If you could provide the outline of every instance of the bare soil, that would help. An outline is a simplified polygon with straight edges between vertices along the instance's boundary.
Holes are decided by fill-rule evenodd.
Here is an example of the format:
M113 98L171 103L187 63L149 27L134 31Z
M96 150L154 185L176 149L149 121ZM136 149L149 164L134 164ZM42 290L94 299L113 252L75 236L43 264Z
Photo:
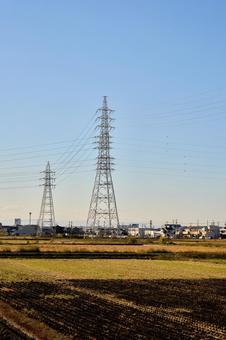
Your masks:
M32 338L29 338L25 335L24 335L20 332L10 325L9 325L2 320L0 320L0 339L3 340L29 340Z
M225 323L226 317L226 279L208 279L204 280L65 280L54 282L0 282L0 299L8 304L16 310L26 314L31 319L38 320L67 338L80 339L214 339L226 339L226 333Z

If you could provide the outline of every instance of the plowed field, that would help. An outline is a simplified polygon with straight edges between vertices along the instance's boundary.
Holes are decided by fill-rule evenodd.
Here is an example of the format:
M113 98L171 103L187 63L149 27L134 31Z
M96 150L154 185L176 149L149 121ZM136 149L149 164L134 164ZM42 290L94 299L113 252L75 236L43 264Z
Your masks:
M7 325L3 320L0 320L0 339L3 340L3 339L8 340L28 340L30 339L26 336L22 334L16 330L11 326Z
M74 339L222 339L226 338L225 322L226 318L226 279L179 280L87 280L66 280L51 282L39 282L35 281L21 282L0 282L0 300L8 304L22 315L26 315L32 320L37 320L58 332L59 338ZM22 339L14 334L6 339Z

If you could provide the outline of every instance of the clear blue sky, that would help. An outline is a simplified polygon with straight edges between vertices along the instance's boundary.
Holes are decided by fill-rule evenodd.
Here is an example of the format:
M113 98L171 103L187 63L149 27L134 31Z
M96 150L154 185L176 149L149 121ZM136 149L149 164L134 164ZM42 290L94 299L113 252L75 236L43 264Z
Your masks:
M116 162L114 176L115 188L121 222L148 222L151 218L156 225L175 219L185 223L214 219L223 223L226 219L226 46L226 2L222 0L171 0L75 1L49 0L31 1L1 0L0 5L0 101L1 123L0 164L0 220L4 222L12 221L14 217L27 218L29 210L33 212L34 222L38 217L42 192L38 185L39 173L49 159L57 172L57 186L54 192L56 219L60 224L72 220L76 223L85 223L95 172L94 160L95 156L90 137L94 135L92 117L99 106L103 95L109 95L109 105L115 110L114 151Z

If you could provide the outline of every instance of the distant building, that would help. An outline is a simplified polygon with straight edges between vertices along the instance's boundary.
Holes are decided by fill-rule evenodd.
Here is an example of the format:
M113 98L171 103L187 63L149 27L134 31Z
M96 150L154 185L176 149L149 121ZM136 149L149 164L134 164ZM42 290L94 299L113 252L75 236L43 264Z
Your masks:
M129 226L128 229L128 236L137 237L141 236L140 235L140 233L139 226Z
M220 227L215 225L210 225L208 229L207 237L211 239L219 238L220 236Z
M13 235L13 236L17 234L18 227L16 226L7 226L3 225L2 228L3 231L9 235Z
M147 228L144 232L144 237L156 238L163 237L165 236L162 228Z
M219 230L220 238L222 239L226 239L226 227L221 228Z
M15 218L15 226L18 226L22 224L21 218Z
M40 231L43 236L52 236L56 234L56 229L53 227L42 227Z
M206 226L192 226L190 229L190 238L195 238L199 239L207 237L208 233L208 227Z
M133 225L128 227L128 235L133 237L150 238L157 238L165 235L163 231L162 228L146 227L142 225L142 226L137 225L135 226Z
M162 228L163 232L165 237L171 238L175 238L179 236L180 232L181 231L183 227L182 228L181 224L176 224L178 223L174 224L175 223L169 224L171 223L166 223Z
M178 237L181 238L193 238L195 239L206 238L208 234L208 230L209 230L207 226L185 226L180 228Z
M28 236L34 236L38 235L40 227L37 225L26 225L22 226L20 224L17 228L17 230L16 234L19 236L25 235Z

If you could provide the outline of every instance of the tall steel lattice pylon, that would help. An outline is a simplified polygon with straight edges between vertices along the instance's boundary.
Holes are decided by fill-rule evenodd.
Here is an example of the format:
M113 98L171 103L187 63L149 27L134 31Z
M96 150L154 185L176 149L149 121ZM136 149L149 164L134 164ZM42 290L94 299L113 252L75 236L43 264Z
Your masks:
M112 120L111 115L114 110L108 109L107 98L105 95L103 98L103 104L101 108L96 111L100 113L97 119L98 123L97 127L99 134L95 137L98 151L97 163L96 168L96 174L94 186L92 194L88 217L87 222L87 227L119 228L119 220L114 189L113 185L112 176L112 162L113 158L110 156L111 142L111 133L112 126L111 124Z
M55 225L55 218L54 207L53 202L52 189L54 186L55 176L54 178L55 172L51 171L50 164L48 161L45 171L41 172L45 176L41 179L45 182L41 185L44 186L43 196L41 205L40 214L38 222L38 224L41 229L41 232L43 227L54 227Z

